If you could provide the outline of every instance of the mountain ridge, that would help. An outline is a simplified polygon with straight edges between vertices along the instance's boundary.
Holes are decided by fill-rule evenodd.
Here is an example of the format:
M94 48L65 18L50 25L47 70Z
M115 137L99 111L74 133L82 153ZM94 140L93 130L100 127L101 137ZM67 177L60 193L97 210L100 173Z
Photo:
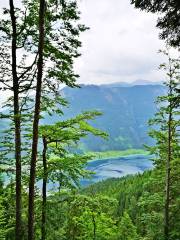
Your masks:
M78 85L83 86L92 86L90 85L94 86L107 87L127 87L146 85L163 85L163 81L154 82L154 81L145 80L141 79L138 79L132 82L124 82L122 81L110 83L102 84L87 84L81 83Z
M152 144L152 140L148 137L147 132L148 128L147 123L148 119L152 117L157 110L154 102L157 96L163 95L166 91L164 86L160 85L138 85L126 87L118 86L114 86L110 85L105 87L100 85L81 85L81 88L73 89L67 87L61 90L61 94L70 102L70 106L68 109L64 109L65 118L76 116L75 115L83 111L90 110L97 110L103 112L103 116L99 117L96 121L91 124L105 131L109 134L109 141L98 139L91 136L81 142L80 148L85 151L89 150L96 151L118 150L122 150L130 148L142 148L144 144Z

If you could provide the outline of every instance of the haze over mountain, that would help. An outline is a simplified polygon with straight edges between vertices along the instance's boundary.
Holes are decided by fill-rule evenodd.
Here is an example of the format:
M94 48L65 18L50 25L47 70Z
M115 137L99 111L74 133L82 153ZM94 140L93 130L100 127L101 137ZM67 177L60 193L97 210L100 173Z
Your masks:
M118 82L107 84L102 84L99 86L116 87L127 87L141 85L161 85L164 83L161 81L157 82L156 80L156 82L147 80L139 79L136 80L132 82Z
M157 108L154 102L157 96L162 95L165 91L165 87L161 85L139 85L122 87L121 84L110 84L108 85L83 85L78 89L64 88L62 91L63 96L67 98L70 103L70 107L64 110L66 118L74 116L82 111L95 110L101 111L104 114L96 120L94 125L99 128L106 131L109 135L109 140L107 141L98 139L90 136L81 143L81 148L84 150L103 151L108 150L117 150L131 148L142 148L144 144L151 144L152 140L148 137L147 132L148 127L147 124L148 119L152 117L156 111Z

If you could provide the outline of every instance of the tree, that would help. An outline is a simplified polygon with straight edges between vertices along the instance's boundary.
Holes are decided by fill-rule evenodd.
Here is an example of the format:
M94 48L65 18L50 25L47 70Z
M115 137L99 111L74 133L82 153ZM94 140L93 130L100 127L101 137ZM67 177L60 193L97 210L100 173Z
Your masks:
M78 39L80 32L86 31L85 25L74 24L74 20L76 23L79 19L79 13L77 10L77 1L71 1L62 0L56 1L50 1L41 0L39 6L36 1L28 6L36 17L36 10L39 9L39 17L38 15L39 27L38 52L38 62L37 66L38 70L37 75L35 109L33 124L33 137L32 146L31 167L30 171L29 194L29 213L28 224L29 240L34 238L34 202L36 166L38 147L38 137L39 121L41 109L41 100L42 90L47 91L51 90L57 94L59 90L59 84L64 83L69 86L74 87L77 76L73 71L73 59L79 56L77 49L81 46L81 42ZM35 47L38 40L33 38ZM32 17L32 26L35 24ZM46 39L44 34L46 31ZM44 66L44 72L43 69L43 64Z
M5 240L6 232L7 228L6 230L6 224L5 211L4 207L2 202L3 202L2 192L3 188L3 182L1 177L1 173L0 175L0 239Z
M74 240L80 239L85 240L85 239L90 240L104 240L117 239L117 230L116 221L112 217L112 209L109 207L113 205L116 206L116 200L112 198L109 198L105 196L92 196L92 197L84 195L76 195L69 200L69 210L67 226L67 236L66 234L67 239Z
M9 0L10 8L10 12L12 27L12 71L13 81L14 99L13 104L14 102L14 114L15 134L15 148L16 168L16 239L21 239L21 134L20 123L19 96L19 82L17 74L17 66L16 62L17 58L16 54L17 48L17 30L15 13L13 0Z
M34 188L35 182L36 162L37 155L38 139L38 131L40 112L40 107L41 97L42 87L43 67L43 60L44 40L44 34L45 28L44 30L45 20L45 0L40 0L39 13L39 32L38 53L37 74L36 92L35 103L35 107L33 123L33 132L32 149L32 153L30 167L30 174L29 189L29 193L28 224L28 238L29 240L33 240L34 238L34 196L35 192Z
M149 193L145 193L140 204L143 208L144 220L149 218L149 226L153 225L155 230L152 232L148 230L148 235L154 236L156 234L157 239L167 239L178 239L179 237L177 220L179 212L178 207L179 201L178 197L179 193L178 186L178 170L180 153L178 129L179 123L179 117L178 119L180 102L178 94L179 84L179 70L180 68L179 59L172 59L168 54L168 52L164 52L168 57L168 64L163 64L160 66L167 71L167 77L168 79L166 83L167 90L167 94L158 98L158 103L160 107L159 111L156 113L155 118L150 121L150 125L155 125L159 127L150 131L150 136L156 140L156 145L148 149L157 157L154 160L155 169L149 182L151 186Z
M149 1L143 0L131 0L131 2L135 7L148 12L156 13L156 12L161 14L161 17L159 17L157 23L157 27L161 29L162 31L160 34L160 38L167 40L167 41L171 46L180 48L180 34L179 36L180 28L180 4L179 0L154 0L156 1L150 0Z
M163 110L167 116L167 149L166 164L165 185L165 196L164 217L164 236L166 240L168 240L170 236L170 210L171 198L171 194L173 194L171 189L173 184L172 178L173 174L173 168L172 163L173 165L173 160L177 159L178 155L179 155L177 151L178 149L176 147L178 143L177 127L179 126L179 121L176 120L176 115L180 112L176 109L178 109L180 105L180 101L177 94L177 88L179 83L180 77L180 70L179 72L180 66L180 61L175 59L173 59L169 56L168 61L169 59L168 66L164 65L164 68L169 71L167 74L168 78L169 76L169 81L167 82L168 92L168 96L162 99L168 102L166 109Z
M118 239L121 240L139 240L140 238L137 233L136 227L133 225L132 221L127 212L124 212L123 216L122 217L118 227L119 228L119 232L118 236L119 235Z
M27 30L27 18L28 14L23 6L22 10L15 7L13 0L9 0L9 9L3 9L3 19L1 19L0 29L1 35L0 39L1 45L0 50L0 62L1 68L0 75L2 85L1 90L10 91L14 95L8 99L8 105L10 105L9 102L11 102L11 107L14 111L9 114L6 114L6 118L10 118L13 122L14 126L14 151L16 166L16 239L21 239L21 224L22 226L21 220L22 210L21 201L22 203L21 190L22 187L21 182L22 175L21 158L22 158L21 153L22 147L21 140L21 133L22 129L21 124L22 124L21 120L22 109L23 105L21 99L22 95L26 95L27 92L31 87L33 80L33 76L34 68L36 60L28 67L25 63L27 56L27 45L32 45L27 42L28 37ZM18 49L24 51L20 58L20 62L17 57ZM30 79L31 73L32 75Z
M59 184L59 193L62 188L73 188L79 185L79 180L83 177L88 176L90 172L84 169L86 163L90 156L84 156L72 153L68 155L67 147L69 147L76 143L78 143L82 137L86 137L87 133L91 133L97 136L106 137L107 135L103 132L99 130L94 128L88 124L87 120L93 120L96 116L101 115L99 112L86 112L71 119L66 121L58 122L53 125L45 125L40 127L40 136L42 137L43 147L43 176L42 199L43 197L42 206L42 225L41 229L42 235L42 240L46 240L46 218L47 186L47 180L55 182ZM47 156L49 152L49 158L47 162Z
M15 203L15 190L14 185L15 187L15 182L13 181L11 181L7 184L8 183L4 184L5 183L3 178L2 185L1 187L0 185L0 231L1 233L0 238L1 240L1 236L3 240L8 239L15 239L14 227L15 223L15 210L16 212Z

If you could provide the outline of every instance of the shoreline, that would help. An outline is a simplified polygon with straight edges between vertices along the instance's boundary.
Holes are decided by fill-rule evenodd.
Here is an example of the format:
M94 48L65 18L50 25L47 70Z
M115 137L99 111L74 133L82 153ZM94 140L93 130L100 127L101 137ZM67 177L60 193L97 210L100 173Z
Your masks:
M97 152L88 152L85 154L93 156L92 157L92 159L88 161L88 162L104 160L111 159L115 158L114 159L121 157L133 156L138 155L149 155L149 152L143 149L126 149L128 150L114 151Z

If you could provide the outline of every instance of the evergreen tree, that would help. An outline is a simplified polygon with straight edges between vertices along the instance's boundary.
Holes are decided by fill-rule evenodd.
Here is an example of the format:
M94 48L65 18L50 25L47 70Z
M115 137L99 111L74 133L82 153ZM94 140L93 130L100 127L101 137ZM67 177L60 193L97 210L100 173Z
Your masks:
M119 235L118 239L121 240L139 240L140 238L137 233L136 227L133 225L132 221L127 212L126 211L123 215L119 224Z

